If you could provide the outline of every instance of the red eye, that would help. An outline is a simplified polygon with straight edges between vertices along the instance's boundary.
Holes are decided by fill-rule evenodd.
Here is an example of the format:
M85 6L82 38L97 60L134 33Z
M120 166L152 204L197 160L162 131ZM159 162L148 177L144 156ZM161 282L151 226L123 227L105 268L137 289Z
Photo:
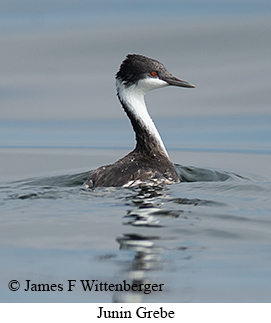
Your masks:
M155 77L159 74L155 71L153 71L149 74L151 74L151 76Z

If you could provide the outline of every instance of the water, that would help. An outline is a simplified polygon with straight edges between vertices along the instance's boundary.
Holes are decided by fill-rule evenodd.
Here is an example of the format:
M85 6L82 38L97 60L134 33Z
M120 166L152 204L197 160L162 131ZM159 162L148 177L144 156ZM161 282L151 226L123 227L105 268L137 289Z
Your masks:
M145 7L136 6L136 15L131 15L128 6L122 14L115 6L116 15L110 16L109 9L99 16L100 8L74 11L72 5L64 11L43 1L43 6L16 7L16 12L11 13L10 2L5 2L0 37L1 47L0 72L0 207L0 249L1 261L0 302L252 302L270 302L271 237L271 191L270 36L269 1L250 1L250 6L234 1L219 9L210 2L202 13L197 1L184 8L184 3L159 7L157 3L151 17L142 15ZM162 60L172 73L196 85L196 89L190 90L167 88L147 95L147 104L172 159L176 164L183 182L163 187L141 188L101 188L86 190L83 184L91 170L117 160L133 148L134 136L115 95L114 74L125 55L132 52L139 53ZM79 280L92 280L114 284L125 282L163 284L163 290L146 294L142 292L84 292ZM60 284L64 290L45 292L25 291L28 279L37 284ZM17 292L8 290L8 282L15 279L20 282L21 288ZM68 279L77 281L73 291L68 293ZM252 15L257 6L257 15Z
M138 24L143 21L153 22L157 22L157 20L174 19L200 18L214 16L219 17L255 15L261 15L265 16L270 15L271 7L268 0L247 0L245 4L242 0L230 0L226 2L205 0L205 1L192 0L188 2L170 0L166 1L152 1L146 2L141 0L129 1L131 2L117 1L113 2L106 0L102 2L95 0L88 1L80 0L60 0L56 3L55 1L49 0L38 2L30 0L16 1L1 0L0 26L2 30L11 30L41 28L46 28L51 29L61 27L96 26L100 26L109 25L113 23L127 25L131 23Z
M140 188L98 188L94 190L86 190L83 185L90 171L51 176L36 177L4 182L1 186L1 272L3 284L1 290L1 299L10 302L113 302L245 302L270 302L270 230L270 203L271 183L267 176L221 170L177 165L183 182L164 187ZM73 292L67 292L67 281L80 279L111 283L121 283L124 279L128 282L164 284L164 291L147 294L132 292L85 292L77 285ZM34 283L55 284L63 284L66 290L55 292L26 292L21 288L17 293L8 291L6 285L12 279L17 279L25 289L28 278ZM198 154L206 157L211 154L202 152L194 153L181 151L173 153L175 159L177 155L189 158ZM62 152L63 161L73 151L74 156L83 156L85 150L72 149ZM50 162L52 150L48 149L46 154L43 150L42 158ZM235 154L235 159L246 160L251 156L247 154ZM86 154L99 156L99 150L90 149ZM103 148L100 153L112 156L112 151Z

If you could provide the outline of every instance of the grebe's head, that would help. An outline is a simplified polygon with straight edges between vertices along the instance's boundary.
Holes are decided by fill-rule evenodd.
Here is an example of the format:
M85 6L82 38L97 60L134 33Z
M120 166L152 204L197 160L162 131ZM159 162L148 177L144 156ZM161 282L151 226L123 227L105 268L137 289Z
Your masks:
M119 70L116 74L117 85L121 84L127 88L133 85L138 91L142 91L144 94L151 90L162 87L169 86L169 85L174 86L192 88L196 87L194 85L188 82L179 79L170 74L163 64L156 60L141 55L135 54L129 54L126 58L122 63Z

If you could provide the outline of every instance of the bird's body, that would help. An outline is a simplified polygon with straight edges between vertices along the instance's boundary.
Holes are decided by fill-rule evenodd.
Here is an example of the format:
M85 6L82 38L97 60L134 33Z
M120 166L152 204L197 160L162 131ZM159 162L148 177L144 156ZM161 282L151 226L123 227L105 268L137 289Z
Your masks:
M131 152L113 164L100 167L91 174L86 184L89 187L105 187L109 186L120 187L120 186L129 187L139 185L145 185L168 184L180 181L175 167L168 157L166 157L158 152L158 153L151 156L135 149Z
M100 167L92 173L85 184L87 188L98 187L117 187L121 186L128 187L138 185L147 185L168 184L181 181L180 180L174 165L170 159L160 136L147 110L144 99L144 95L150 90L171 85L186 87L194 87L192 84L178 79L172 76L166 69L162 63L144 56L143 55L128 55L122 63L119 71L116 75L116 80L117 94L120 101L131 122L136 135L136 146L134 150L113 164Z

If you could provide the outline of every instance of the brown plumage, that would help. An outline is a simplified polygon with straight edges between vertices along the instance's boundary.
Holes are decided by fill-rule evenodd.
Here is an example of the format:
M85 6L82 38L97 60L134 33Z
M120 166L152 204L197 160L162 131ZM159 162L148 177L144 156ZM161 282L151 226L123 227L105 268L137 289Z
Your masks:
M162 63L144 56L135 54L133 55L128 55L121 65L120 69L116 75L117 94L122 106L130 120L136 135L136 146L134 150L113 164L100 167L92 173L85 184L87 188L100 187L117 187L121 186L128 187L138 185L147 185L168 184L181 181L180 180L174 165L171 161L167 153L161 138L153 122L148 113L144 100L144 95L149 91L156 88L164 87L169 85L192 88L194 85L176 78L168 72Z

